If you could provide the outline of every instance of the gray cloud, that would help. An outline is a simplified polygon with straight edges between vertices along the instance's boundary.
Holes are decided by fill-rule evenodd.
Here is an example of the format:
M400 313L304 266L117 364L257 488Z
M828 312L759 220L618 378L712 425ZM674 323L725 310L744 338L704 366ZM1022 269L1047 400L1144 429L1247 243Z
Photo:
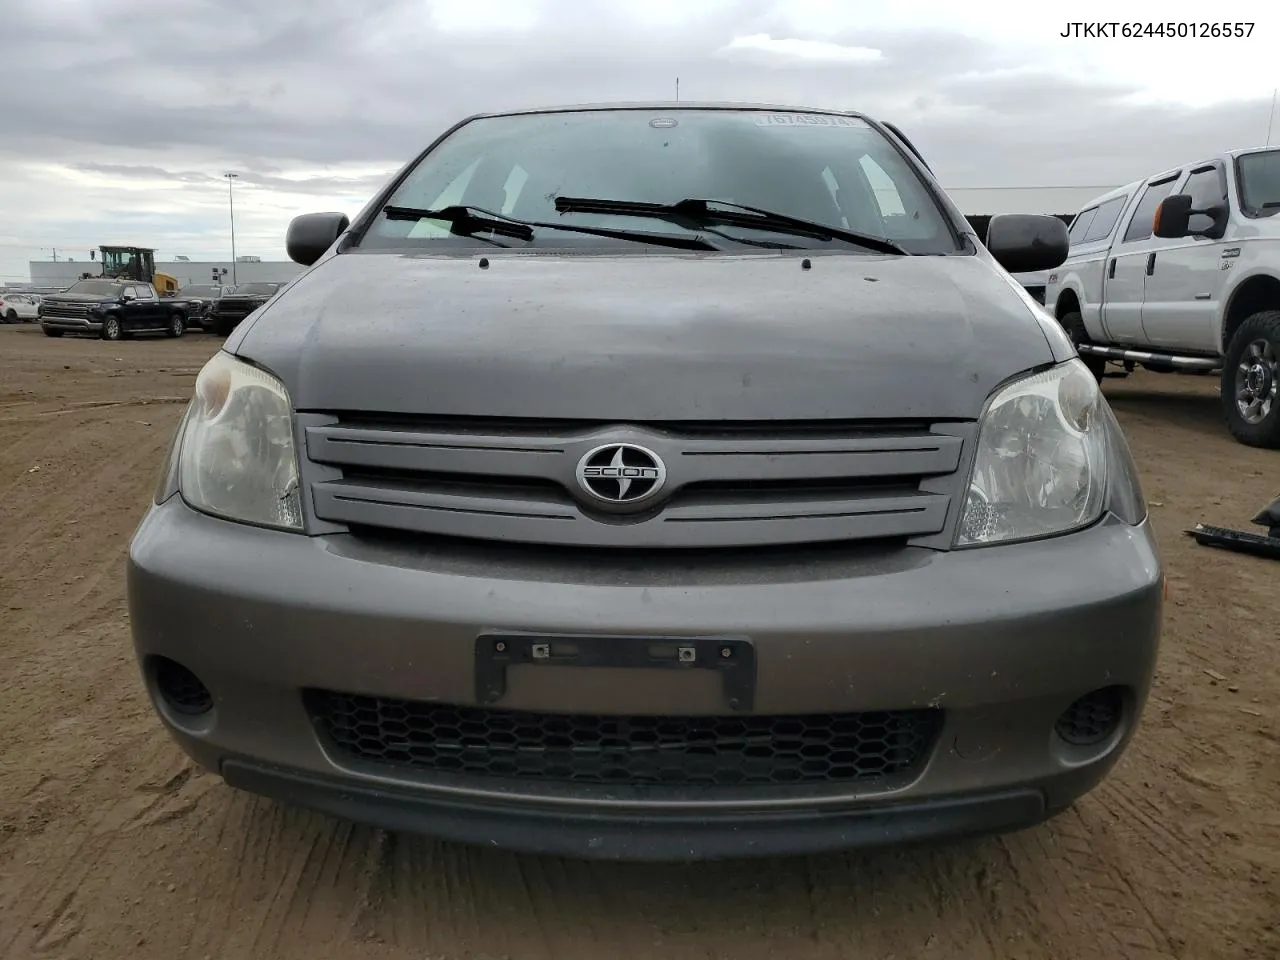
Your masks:
M268 171L260 169L237 173L237 185L241 187L261 188L286 193L332 196L337 195L370 195L387 180L386 175L348 177L340 176L314 176L298 179L275 175ZM159 181L187 184L197 187L224 189L226 185L224 177L220 173L164 168L154 165L136 164L82 162L69 164L70 168L81 172L102 174L127 180Z
M199 229L219 230L216 208L221 171L236 168L250 196L366 197L396 167L454 121L470 113L548 103L669 98L677 75L685 98L765 101L857 108L901 124L924 151L943 181L953 186L1113 184L1225 147L1258 143L1265 133L1268 102L1242 102L1206 109L1137 107L1125 103L1130 87L1046 73L1015 73L1028 59L1018 48L928 28L850 31L823 41L880 50L881 58L867 62L791 60L722 50L735 36L797 37L772 0L697 5L681 25L642 26L616 4L546 0L533 30L445 32L432 29L422 0L189 0L178 6L154 0L117 0L111 4L8 0L5 21L5 85L0 91L0 179L25 176L18 164L59 164L76 171L130 181L158 180L181 186L194 207L140 221L168 236L194 237ZM10 227L34 245L63 227L33 209L9 211ZM264 236L282 229L281 215L260 224ZM320 168L307 180L285 176L297 168ZM100 211L104 218L128 206L111 202ZM74 235L95 229L87 219Z

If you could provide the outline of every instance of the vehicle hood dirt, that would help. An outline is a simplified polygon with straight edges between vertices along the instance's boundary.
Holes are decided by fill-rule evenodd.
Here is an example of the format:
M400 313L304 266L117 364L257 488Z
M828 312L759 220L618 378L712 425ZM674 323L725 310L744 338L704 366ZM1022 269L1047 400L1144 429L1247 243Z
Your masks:
M59 304L90 305L104 303L116 303L116 298L110 295L77 294L63 293L65 294L45 295L42 301L46 304Z
M806 270L799 255L489 255L487 269L475 258L352 253L326 259L285 290L228 339L227 349L265 366L284 379L298 410L632 421L815 419L976 418L993 387L1020 371L1054 360L1054 352L1030 305L992 263L981 256L885 258L815 254Z

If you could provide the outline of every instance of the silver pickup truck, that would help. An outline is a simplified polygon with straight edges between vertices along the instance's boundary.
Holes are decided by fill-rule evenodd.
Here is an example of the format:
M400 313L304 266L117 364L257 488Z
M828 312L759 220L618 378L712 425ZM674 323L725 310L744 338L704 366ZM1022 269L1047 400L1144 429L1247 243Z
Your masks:
M1071 222L1068 260L1049 275L1044 301L1073 340L1082 359L1100 379L1110 362L1131 371L1138 367L1157 371L1220 376L1223 411L1229 431L1243 444L1280 448L1280 180L1280 149L1237 150L1174 168L1109 192L1088 203Z

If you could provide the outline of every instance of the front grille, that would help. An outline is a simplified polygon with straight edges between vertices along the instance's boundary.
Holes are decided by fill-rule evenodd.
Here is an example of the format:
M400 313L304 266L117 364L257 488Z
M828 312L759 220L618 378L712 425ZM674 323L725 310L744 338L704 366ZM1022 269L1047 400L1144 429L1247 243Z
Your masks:
M85 319L88 315L88 307L81 304L70 304L45 301L42 305L41 317L52 318Z
M941 724L941 710L914 710L784 716L615 716L519 712L309 690L305 697L312 716L333 751L353 760L434 773L587 784L690 786L743 785L755 786L857 782L910 775L925 759Z
M312 485L316 517L355 528L518 543L593 548L744 548L829 542L898 541L941 533L950 503L950 485L933 482L957 471L967 425L918 422L616 425L579 422L424 420L396 417L334 415L331 423L305 428L308 460L337 468L342 476ZM584 492L574 471L584 454L610 443L634 443L658 455L666 469L665 484L649 503L610 511Z
M242 319L255 310L261 304L257 301L243 300L218 300L213 307L213 313L220 318L235 318Z

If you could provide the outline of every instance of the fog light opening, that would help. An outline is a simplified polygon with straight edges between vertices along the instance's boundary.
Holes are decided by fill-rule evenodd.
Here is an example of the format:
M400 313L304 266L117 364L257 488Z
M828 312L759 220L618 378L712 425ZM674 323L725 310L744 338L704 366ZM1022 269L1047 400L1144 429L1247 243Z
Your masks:
M154 679L157 690L167 707L175 713L190 717L201 716L214 708L212 694L199 678L190 670L177 662L164 657L152 657Z
M1124 697L1122 688L1113 686L1097 689L1075 700L1058 718L1055 724L1056 734L1067 744L1077 747L1097 746L1109 740L1120 726L1124 711Z

